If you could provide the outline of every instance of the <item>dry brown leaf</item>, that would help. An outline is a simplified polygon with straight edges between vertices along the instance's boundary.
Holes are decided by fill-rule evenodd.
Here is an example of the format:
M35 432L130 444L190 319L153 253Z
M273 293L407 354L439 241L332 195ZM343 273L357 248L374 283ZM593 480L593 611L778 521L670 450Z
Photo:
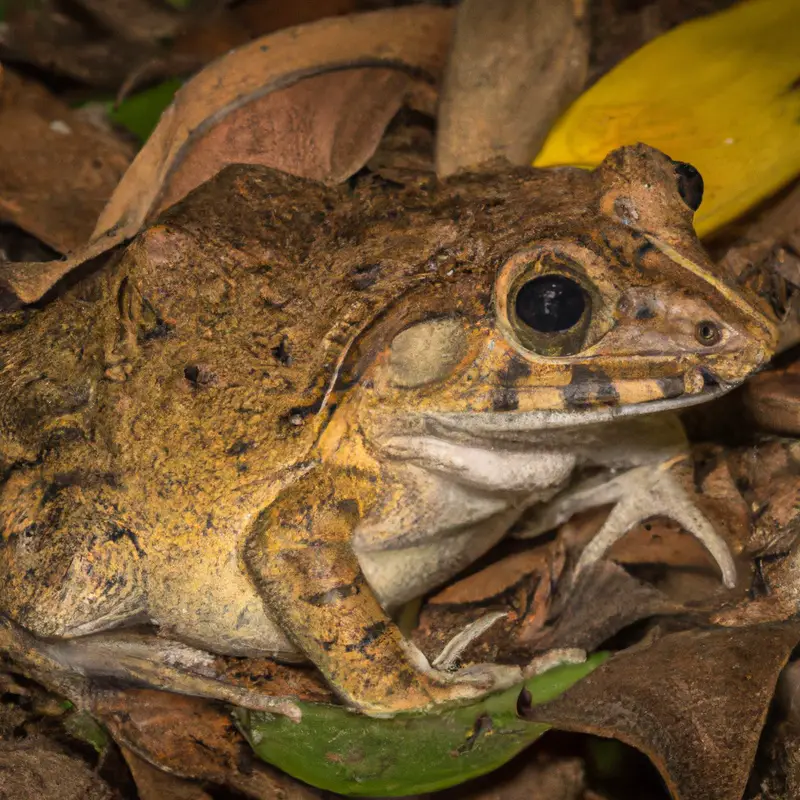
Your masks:
M796 623L777 626L761 626L743 629L693 630L667 635L648 646L619 654L592 673L557 700L525 710L526 718L565 729L619 739L645 752L659 770L676 800L741 800L779 674L800 639L800 625Z
M211 800L210 795L196 782L167 773L155 767L125 747L120 747L122 753L135 781L139 800Z
M564 566L564 551L557 546L545 545L509 555L448 587L428 600L420 615L419 623L413 634L414 642L431 658L437 656L447 642L467 625L493 611L504 611L507 615L495 623L463 652L463 660L480 662L515 659L519 643L539 631L547 619L552 591Z
M551 625L526 641L528 651L532 653L554 648L578 648L591 651L626 627L640 620L659 615L679 613L684 608L650 584L637 580L617 564L604 560L596 563L582 572L575 586L568 589L558 615Z
M133 148L115 135L93 126L38 84L5 70L0 101L0 218L9 221L63 253L71 251L85 244L94 228L98 216L133 158Z
M20 263L0 269L0 292L5 289L5 306L36 302L56 281L81 264L133 237L158 207L169 180L195 144L230 115L271 92L285 88L311 76L353 67L393 68L434 83L443 70L452 22L452 12L446 9L409 7L322 21L277 33L250 43L208 66L179 91L172 106L162 116L161 121L126 173L100 217L90 243L71 258L54 264ZM353 117L357 132L365 138L357 142L333 139L334 153L329 163L341 170L360 166L359 153L365 162L377 144L376 129L366 112ZM391 106L384 98L372 96L371 113L386 117ZM335 129L349 137L355 133L349 122ZM349 156L342 155L351 147Z
M744 398L746 406L756 423L761 429L778 434L800 436L800 361L795 361L786 368L767 371L755 376L745 387Z
M515 164L529 164L540 148L555 119L579 93L586 79L589 53L588 8L584 0L473 0L463 0L458 9L452 48L442 88L437 139L436 166L438 175L445 176L502 157Z
M95 697L92 712L106 726L116 742L139 757L175 775L196 780L204 780L232 788L249 796L265 800L281 796L285 800L317 800L320 794L260 762L236 728L229 712L223 705L199 698L145 689L129 689L122 691L101 693Z
M280 0L256 0L232 5L206 0L205 6L212 5L210 9L191 6L184 15L185 28L176 35L168 51L141 65L125 82L123 94L130 92L139 84L162 75L172 75L182 62L202 65L256 38L281 29L308 23L327 17L337 16L358 11L356 0L294 0L290 3ZM105 0L91 0L101 3Z
M60 751L50 742L43 739L28 739L23 741L0 742L0 800L118 800L119 796L80 759Z
M6 3L3 35L0 44L0 55L3 59L32 64L46 71L68 76L92 86L116 89L132 71L163 53L163 47L152 38L150 43L127 41L104 33L96 24L85 24L86 20L64 13L64 3L54 0L10 0ZM161 75L173 75L198 68L203 63L177 53L166 66L168 70Z
M146 0L75 0L79 5L96 19L101 25L120 39L137 43L151 43L174 37L186 25L186 16L164 4L156 4Z
M756 773L751 780L751 786L758 786L762 791L751 800L782 800L800 797L800 661L795 660L786 667L779 680L773 714L775 723L767 728L759 749L759 756L756 760Z
M284 28L307 23L326 17L331 17L355 12L359 5L357 0L294 0L290 4L283 0L250 0L235 7L233 12L244 27L257 35L261 35Z
M306 79L288 88L272 92L230 112L217 124L195 139L166 182L156 205L157 212L177 202L230 163L262 164L292 174L335 184L347 179L371 157L387 125L403 103L415 82L412 76L398 69L364 68L331 72Z

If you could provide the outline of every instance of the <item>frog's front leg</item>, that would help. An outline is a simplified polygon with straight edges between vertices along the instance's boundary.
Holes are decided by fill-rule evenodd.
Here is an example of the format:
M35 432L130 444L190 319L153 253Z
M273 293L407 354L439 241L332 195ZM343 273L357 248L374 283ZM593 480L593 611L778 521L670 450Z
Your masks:
M245 560L267 606L289 636L325 676L331 685L346 702L371 715L386 715L479 695L490 689L508 686L520 679L521 673L515 668L489 665L454 675L431 667L422 653L406 639L381 606L363 574L351 545L352 534L375 490L366 478L352 478L352 474L320 467L293 484L261 514L249 537Z
M576 566L575 576L604 555L612 545L638 524L655 516L664 516L674 520L703 544L718 565L724 585L732 588L736 582L736 568L728 545L701 511L697 508L696 503L670 472L671 467L689 456L680 455L666 461L634 468L613 477L596 476L565 491L533 517L517 538L531 538L556 527L581 511L614 503L613 508L600 530L584 549Z
M655 516L664 516L676 521L704 545L719 567L724 585L732 589L736 583L736 567L728 545L701 511L691 497L670 472L677 458L665 463L640 467L625 474L627 492L619 496L611 512L601 528L584 549L576 566L575 576L602 557L614 543L640 522Z

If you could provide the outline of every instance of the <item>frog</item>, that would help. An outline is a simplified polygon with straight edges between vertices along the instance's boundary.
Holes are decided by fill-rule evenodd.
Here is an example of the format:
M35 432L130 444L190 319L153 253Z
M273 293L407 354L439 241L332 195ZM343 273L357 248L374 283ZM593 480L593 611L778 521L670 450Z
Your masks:
M262 709L272 700L230 684L214 669L215 657L267 658L315 665L342 703L373 717L425 711L475 698L519 679L520 667L500 664L445 666L418 650L395 622L399 608L457 576L508 536L524 513L539 509L542 530L584 508L613 503L612 512L575 567L578 576L639 521L663 512L709 549L727 586L737 581L731 550L670 470L687 452L677 412L728 392L766 364L777 346L777 324L762 300L710 259L692 228L704 189L699 171L643 143L614 149L596 168L497 166L447 177L410 172L399 181L367 173L335 187L261 166L232 164L165 211L114 258L87 267L41 303L0 315L0 646L31 670L101 680L109 676Z

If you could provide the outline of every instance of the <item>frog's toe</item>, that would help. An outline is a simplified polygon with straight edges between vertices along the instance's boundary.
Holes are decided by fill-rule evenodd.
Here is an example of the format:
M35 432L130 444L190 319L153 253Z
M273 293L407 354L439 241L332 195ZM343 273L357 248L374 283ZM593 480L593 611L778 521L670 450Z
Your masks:
M522 669L516 666L487 663L472 664L462 669L447 672L435 669L427 675L428 679L431 683L429 694L434 704L447 704L482 697L493 692L500 691L521 683L524 677Z
M592 564L601 559L611 546L636 525L645 520L657 516L664 516L674 520L701 542L719 567L724 585L730 589L736 585L736 567L728 545L696 505L689 495L668 471L670 462L654 468L640 468L638 478L631 491L617 502L600 530L584 549L576 566L575 577Z
M561 665L580 664L585 662L587 657L586 651L576 648L557 648L545 652L535 658L524 667L523 674L525 678L529 678L541 674Z
M507 612L496 611L485 615L468 625L448 642L431 664L435 669L446 671L453 671L461 655L471 643L485 632L497 621L507 616Z

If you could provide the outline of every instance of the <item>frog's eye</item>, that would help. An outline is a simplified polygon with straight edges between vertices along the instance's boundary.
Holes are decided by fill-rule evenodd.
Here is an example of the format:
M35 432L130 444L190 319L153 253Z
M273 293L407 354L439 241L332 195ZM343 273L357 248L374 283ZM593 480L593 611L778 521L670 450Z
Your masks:
M579 352L585 345L592 315L593 295L587 287L589 281L580 280L574 270L567 275L564 271L522 275L513 285L506 302L510 322L518 340L526 349L544 356L565 356ZM562 270L567 266L562 262Z
M704 189L704 184L702 176L696 168L689 163L675 161L675 171L677 178L677 183L678 191L685 204L694 212L698 209L702 201Z
M528 281L521 286L514 301L514 306L517 318L535 332L545 334L562 333L576 326L584 315L589 299L580 284L564 275L554 274L540 276Z
M614 317L609 310L614 304L605 301L616 296L614 285L605 279L608 264L593 252L570 242L544 241L529 249L515 253L499 270L495 286L494 300L498 323L509 342L519 350L529 354L551 358L559 358L577 354L596 343L609 329Z

